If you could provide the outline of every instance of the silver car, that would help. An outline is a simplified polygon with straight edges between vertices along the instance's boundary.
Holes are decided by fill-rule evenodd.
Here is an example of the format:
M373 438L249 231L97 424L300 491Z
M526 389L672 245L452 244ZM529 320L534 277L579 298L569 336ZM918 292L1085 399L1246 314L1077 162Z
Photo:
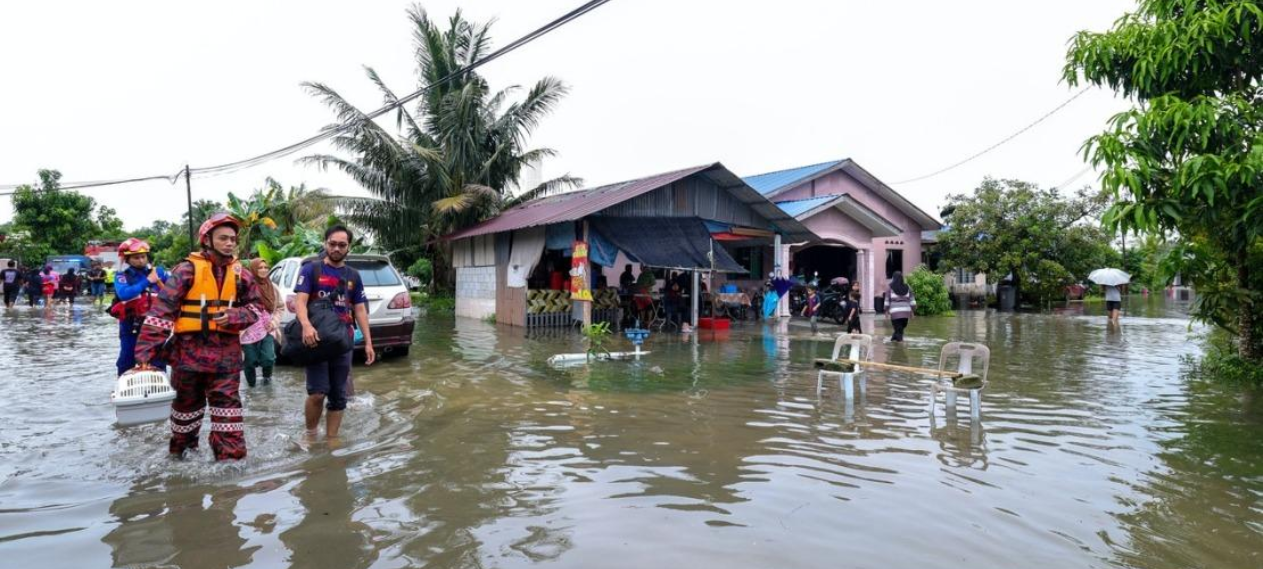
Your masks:
M405 355L409 352L415 323L413 316L410 295L402 278L385 256L352 254L347 257L345 263L360 273L368 301L368 314L374 350L379 355L393 354ZM294 291L300 267L307 262L320 262L319 257L287 258L277 263L269 273L269 277L284 297L286 309L282 317L282 325L286 324L296 318L295 300L297 295ZM361 350L363 346L357 343L356 350Z

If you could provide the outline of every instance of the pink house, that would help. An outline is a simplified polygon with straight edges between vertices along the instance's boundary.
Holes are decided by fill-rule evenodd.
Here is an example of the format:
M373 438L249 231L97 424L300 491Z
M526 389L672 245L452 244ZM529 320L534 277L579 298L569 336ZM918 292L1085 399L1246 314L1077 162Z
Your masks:
M820 238L811 242L783 244L780 251L775 251L774 266L789 267L790 273L819 274L822 283L839 276L860 283L865 309L872 310L876 298L884 294L889 279L895 271L911 272L922 260L922 232L941 229L939 221L916 206L850 159L844 159L746 177L742 180L800 222Z

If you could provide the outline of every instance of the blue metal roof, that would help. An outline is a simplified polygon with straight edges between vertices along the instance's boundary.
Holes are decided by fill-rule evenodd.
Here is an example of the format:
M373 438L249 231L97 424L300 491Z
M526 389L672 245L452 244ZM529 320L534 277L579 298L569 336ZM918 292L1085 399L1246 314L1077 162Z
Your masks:
M838 195L826 195L806 199L778 202L775 204L791 216L796 218L804 213L823 205L838 198Z
M845 161L843 160L836 160L827 162L795 168L745 177L742 180L761 194L766 195L795 182L809 178Z

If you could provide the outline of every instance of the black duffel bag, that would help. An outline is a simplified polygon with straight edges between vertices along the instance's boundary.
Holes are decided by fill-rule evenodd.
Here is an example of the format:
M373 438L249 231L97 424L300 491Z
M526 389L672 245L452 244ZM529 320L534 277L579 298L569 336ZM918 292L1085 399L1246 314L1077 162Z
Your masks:
M301 322L296 318L285 325L282 356L299 365L307 365L327 361L339 357L353 349L353 340L347 325L335 312L332 301L328 299L319 299L308 302L308 320L318 333L319 341L314 347L308 347L303 342L303 328Z

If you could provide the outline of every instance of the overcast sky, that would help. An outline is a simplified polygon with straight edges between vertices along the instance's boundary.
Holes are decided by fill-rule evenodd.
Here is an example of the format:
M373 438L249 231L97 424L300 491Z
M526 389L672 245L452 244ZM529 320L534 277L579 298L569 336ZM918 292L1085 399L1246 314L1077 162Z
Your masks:
M1023 136L958 169L918 183L895 184L948 166L1006 137L1067 100L1076 92L1060 81L1067 41L1078 29L1104 30L1135 3L1121 0L1068 0L1052 2L904 0L758 1L708 0L617 0L483 69L493 87L530 84L546 74L562 78L573 90L531 140L561 153L542 167L547 178L569 172L593 186L719 160L741 176L849 157L935 215L949 193L970 192L984 176L1014 177L1056 187L1085 169L1078 149L1127 103L1095 88ZM260 154L310 136L333 118L327 109L300 88L300 81L324 81L367 110L382 104L361 65L373 65L399 94L418 88L405 1L341 2L321 1L117 2L44 0L0 3L0 185L35 181L38 168L60 169L66 182L174 173L185 165L208 166ZM492 32L499 47L580 4L581 0L423 1L431 15L444 20L459 6L473 20L499 19ZM306 184L344 194L364 193L347 178L294 164L289 158L230 175L193 180L194 199L223 200L229 190L244 195L270 175L289 185ZM128 228L178 218L185 206L183 180L176 187L162 181L84 191L119 211ZM0 198L0 222L12 219L8 198ZM1096 184L1096 174L1090 171L1071 185Z

